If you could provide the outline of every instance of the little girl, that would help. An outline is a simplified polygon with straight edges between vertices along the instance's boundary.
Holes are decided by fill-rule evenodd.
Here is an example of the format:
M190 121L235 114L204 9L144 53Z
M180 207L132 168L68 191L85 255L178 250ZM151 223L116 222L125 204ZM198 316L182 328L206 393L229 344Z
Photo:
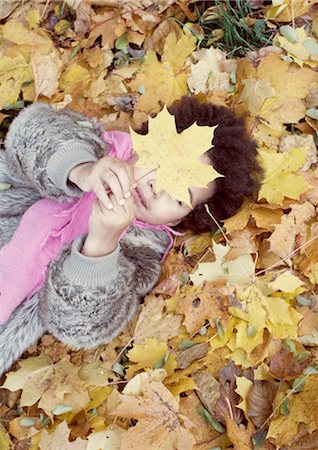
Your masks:
M12 123L5 141L5 151L0 151L0 182L11 183L11 188L0 193L0 247L3 251L1 265L3 272L10 273L13 294L6 299L1 280L0 315L0 377L19 358L25 350L47 331L74 348L89 348L112 341L136 314L140 298L151 291L160 276L160 264L171 240L167 226L193 230L197 233L214 229L215 225L204 209L205 202L217 220L225 219L237 211L245 197L254 198L258 190L261 171L257 161L255 145L246 135L243 118L237 119L228 108L199 103L196 99L186 97L169 109L175 116L178 133L196 122L200 126L218 126L214 132L213 147L201 157L202 161L212 165L223 177L210 182L207 188L188 187L193 208L171 197L166 191L157 192L155 171L149 172L139 168L136 158L122 161L111 156L110 147L118 144L116 137L110 142L99 123L71 110L57 112L47 104L37 103L22 110ZM72 225L87 232L72 235L66 225L51 229L49 236L41 235L44 222L63 220L69 214ZM93 199L88 222L81 228L80 202L92 194ZM43 236L52 239L49 256L46 248L41 246L38 254L28 250L42 242ZM11 244L15 244L14 253L20 252L20 261L13 262L5 257ZM19 234L28 219L33 231L27 235ZM32 222L28 214L34 207L38 214ZM73 206L68 209L63 208L65 204ZM54 208L55 214L46 214ZM29 280L38 280L31 286ZM33 287L27 291L23 290L26 286Z

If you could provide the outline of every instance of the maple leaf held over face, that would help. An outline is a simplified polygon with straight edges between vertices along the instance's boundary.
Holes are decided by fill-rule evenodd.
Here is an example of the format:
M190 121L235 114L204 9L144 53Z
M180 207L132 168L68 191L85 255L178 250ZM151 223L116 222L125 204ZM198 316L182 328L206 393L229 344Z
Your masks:
M133 147L139 157L138 162L138 166L148 168L149 170L157 168L156 183L158 192L163 189L169 193L172 197L191 206L188 188L192 186L201 187L206 187L208 183L219 177L224 176L219 173L210 165L201 162L199 158L204 152L211 148L214 131L216 127L200 126L194 124L179 134L176 130L174 118L165 107L154 119L149 118L149 131L147 135L142 135L130 130L133 143Z

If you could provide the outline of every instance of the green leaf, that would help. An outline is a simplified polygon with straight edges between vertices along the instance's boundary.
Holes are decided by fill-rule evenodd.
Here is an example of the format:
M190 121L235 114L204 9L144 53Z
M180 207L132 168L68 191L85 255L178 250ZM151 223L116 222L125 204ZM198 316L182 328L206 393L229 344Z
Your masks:
M60 405L57 405L53 412L54 415L59 415L67 413L71 411L72 411L73 407L68 405L62 404L58 404Z
M283 25L285 26L281 26L279 29L280 34L290 41L291 43L295 43L298 42L298 38L295 32L294 28L293 28L289 25Z
M252 436L253 450L258 450L262 448L265 441L267 432L265 431L258 431Z
M204 326L202 326L199 332L200 335L203 336L206 334L207 330L208 329Z
M289 415L290 410L289 409L289 402L288 398L285 398L280 407L280 413L285 416Z
M221 424L215 419L213 417L202 405L198 405L197 410L201 417L217 431L220 433L224 433L226 431L225 430Z
M293 383L292 388L294 392L301 392L304 388L305 382L305 378L303 377L299 377L295 379Z
M221 337L225 334L224 333L223 327L219 319L215 319L217 330L219 337Z
M299 306L309 306L311 304L311 300L310 300L305 297L298 295L296 297L296 301Z
M316 108L311 108L306 111L306 115L314 119L318 120L318 109Z
M308 39L304 41L303 40L302 44L304 48L310 52L310 54L317 55L318 53L318 44L315 40L311 39Z
M184 350L191 347L195 345L195 343L187 339L184 340L180 343L178 347L180 350Z
M118 50L123 50L127 48L128 46L128 42L127 33L124 33L116 39L115 44L115 48Z
M248 325L247 332L248 336L251 337L255 336L255 335L257 331L258 330L254 327L250 325Z
M166 355L163 357L158 361L154 364L154 369L158 369L163 367L165 365L166 359Z
M296 347L294 343L294 342L289 339L284 339L283 344L285 348L285 349L294 354L295 352L296 354Z
M305 351L298 353L294 355L294 359L299 362L301 362L308 358L310 356L310 352L308 351Z
M115 362L112 367L112 371L115 373L119 374L119 375L123 376L125 375L124 370L124 366L119 363L120 362Z
M8 110L13 110L22 109L24 106L24 101L20 100L12 104L5 103L3 106L3 109Z
M318 374L318 367L316 365L312 365L304 369L303 373L306 375L314 375Z
M26 417L28 418L22 418L20 421L20 426L23 427L30 427L34 425L35 425L36 422L34 418L30 418Z

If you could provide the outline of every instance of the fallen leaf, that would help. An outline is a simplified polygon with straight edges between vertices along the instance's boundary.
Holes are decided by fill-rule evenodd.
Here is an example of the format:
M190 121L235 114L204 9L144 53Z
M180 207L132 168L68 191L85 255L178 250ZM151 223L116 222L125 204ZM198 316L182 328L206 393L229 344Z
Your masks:
M70 431L65 420L59 424L50 435L46 430L42 430L41 439L39 443L39 448L42 450L87 450L87 441L79 438L72 442L69 442L69 435Z
M178 448L185 450L192 450L195 441L193 436L189 429L194 426L191 421L181 414L178 413L179 405L179 400L175 397L164 387L162 383L145 379L142 382L142 396L135 396L124 394L119 395L121 403L111 414L117 416L137 419L138 423L134 427L130 427L121 446L122 450L129 448L132 450L153 450L158 449L159 442L162 450L171 450Z
M218 319L225 324L228 317L228 308L227 289L214 283L205 283L203 288L194 287L190 287L179 295L179 303L176 309L177 314L184 314L185 318L183 324L187 329L190 334L199 331L207 319L212 322L216 319Z
M299 199L300 195L307 190L310 186L305 180L302 175L295 173L305 164L307 153L304 148L292 148L290 153L277 153L260 149L261 164L265 172L265 177L261 186L258 197L260 199L264 198L270 203L282 204L285 196L293 199Z
M244 87L241 93L238 101L247 103L250 113L254 115L259 112L264 102L268 98L275 97L276 93L274 88L271 85L269 79L262 79L258 80L252 79L246 79L242 80Z
M249 430L243 425L238 424L228 415L226 418L226 423L227 433L230 440L234 445L234 448L238 450L253 450L251 430Z
M308 366L310 362L309 357L300 362L296 360L291 352L283 348L279 352L272 357L269 364L269 371L270 375L277 379L286 381L294 379L302 374L304 369Z
M59 78L60 76L62 65L58 52L54 51L47 55L36 54L32 55L31 60L32 67L34 78L35 91L37 96L43 95L49 98L56 94L58 89Z
M298 432L299 423L303 423L307 425L308 432L311 433L318 429L318 377L313 375L306 378L303 390L289 397L289 414L285 416L280 414L273 418L270 423L267 438L274 438L277 446L281 447L288 443Z
M215 406L220 396L219 383L212 374L207 371L198 371L191 376L194 378L196 385L198 389L196 390L197 394L204 406L212 415L214 414Z
M165 307L165 302L162 297L152 296L148 296L145 300L144 306L139 316L135 326L134 335L135 339L134 340L135 344L144 344L147 338L152 338L164 342L178 334L182 319L182 315L176 315L172 313L166 314L162 313Z
M246 398L247 408L247 415L253 422L257 428L260 428L267 419L271 413L273 409L273 403L276 393L277 389L274 385L274 383L266 380L255 380L251 388L247 394Z
M198 344L191 346L191 347L179 352L178 351L176 356L177 368L179 369L183 369L190 366L190 365L194 360L199 359L203 357L207 354L208 348L208 344L206 343L200 343L202 344Z
M161 360L166 354L168 349L166 342L160 342L152 338L147 338L144 345L135 344L133 348L127 352L127 356L129 360L137 364L132 365L128 368L127 373L127 378L131 378L135 373L141 369L148 367L153 368L155 364Z
M122 441L125 440L125 436L128 431L114 424L111 429L108 429L104 431L100 431L92 433L88 436L88 442L86 450L105 450L109 449L114 450L120 450Z

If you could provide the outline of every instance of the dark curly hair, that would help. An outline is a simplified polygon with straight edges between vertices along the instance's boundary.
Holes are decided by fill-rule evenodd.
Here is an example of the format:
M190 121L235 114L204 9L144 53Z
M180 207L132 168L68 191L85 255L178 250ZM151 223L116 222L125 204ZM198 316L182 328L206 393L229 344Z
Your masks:
M172 105L169 110L175 117L177 132L181 132L196 122L200 126L213 126L217 125L212 142L214 146L206 152L214 168L224 176L215 180L216 188L212 196L205 202L198 205L178 224L177 228L191 230L196 233L215 230L216 226L203 205L207 204L211 213L218 222L232 216L241 206L245 198L256 199L263 173L258 161L255 143L249 138L244 127L244 117L238 118L229 108L206 103L200 103L196 97L184 97ZM188 151L191 151L190 142Z

